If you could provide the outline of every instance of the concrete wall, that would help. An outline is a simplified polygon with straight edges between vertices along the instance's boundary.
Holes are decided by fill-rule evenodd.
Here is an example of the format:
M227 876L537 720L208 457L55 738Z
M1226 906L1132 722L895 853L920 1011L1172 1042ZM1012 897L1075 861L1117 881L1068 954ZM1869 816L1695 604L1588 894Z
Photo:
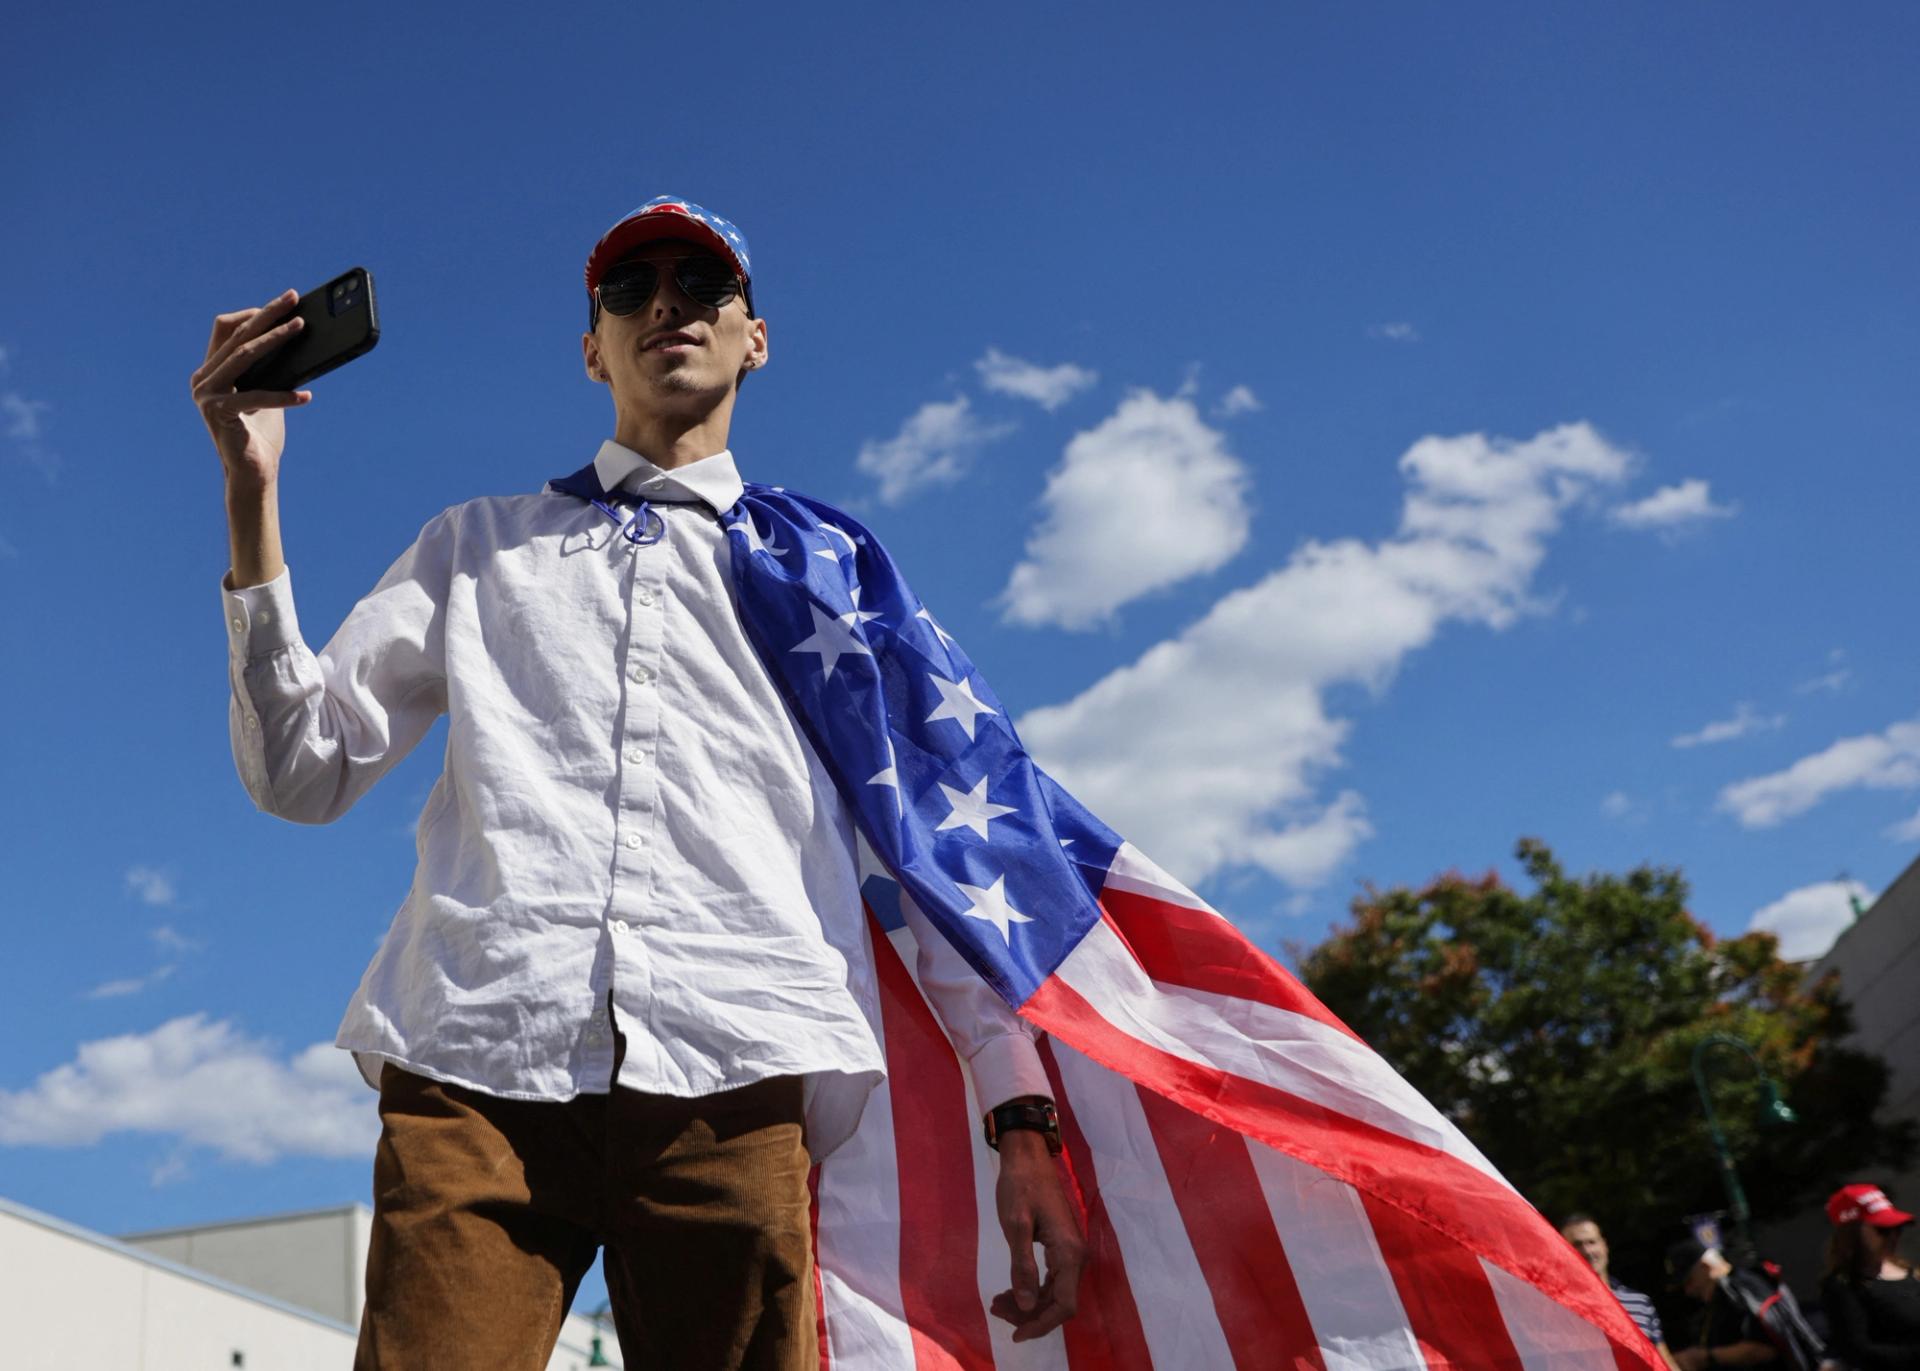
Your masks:
M275 1371L337 1371L351 1363L355 1342L354 1328L283 1305L39 1214L0 1201L0 1365L19 1371L205 1371L209 1368L271 1368Z
M363 1206L139 1235L140 1246L109 1238L0 1199L0 1371L246 1371L341 1371L354 1357L370 1211ZM587 1367L594 1329L590 1320L575 1314L566 1319L547 1371L583 1371ZM262 1293L258 1284L306 1292L333 1306L351 1303L353 1319L330 1318L293 1300ZM620 1367L618 1343L609 1328L603 1339L609 1366ZM226 1277L196 1264L203 1261L232 1272Z
M200 1270L317 1313L332 1320L357 1327L364 1301L364 1275L372 1212L362 1205L343 1208L128 1235L119 1240L143 1251Z
M1920 861L1914 861L1809 970L1809 981L1837 971L1843 996L1852 1006L1856 1028L1851 1043L1885 1058L1891 1072L1884 1112L1885 1117L1920 1120ZM1762 1252L1781 1261L1803 1300L1812 1298L1821 1273L1830 1228L1823 1212L1824 1194L1805 1212L1755 1234ZM1901 1207L1913 1212L1920 1203L1920 1164L1901 1172L1878 1167L1841 1180L1879 1184Z

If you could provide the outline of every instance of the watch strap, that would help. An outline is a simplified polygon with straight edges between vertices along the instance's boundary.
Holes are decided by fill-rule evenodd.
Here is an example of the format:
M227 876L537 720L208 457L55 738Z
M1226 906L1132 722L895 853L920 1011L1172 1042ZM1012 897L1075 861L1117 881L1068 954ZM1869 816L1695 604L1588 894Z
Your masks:
M1000 1135L1008 1131L1027 1130L1040 1132L1045 1137L1050 1155L1058 1155L1062 1149L1056 1110L1051 1103L1018 1102L1000 1105L988 1112L984 1119L983 1132L988 1145L998 1151Z

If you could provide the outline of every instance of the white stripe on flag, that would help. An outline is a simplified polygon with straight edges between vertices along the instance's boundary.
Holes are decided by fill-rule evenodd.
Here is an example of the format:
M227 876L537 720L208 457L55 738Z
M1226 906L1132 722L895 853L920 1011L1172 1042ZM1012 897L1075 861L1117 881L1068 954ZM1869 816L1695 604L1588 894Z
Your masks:
M1458 1129L1364 1044L1317 1019L1249 1000L1152 981L1106 920L1094 925L1056 971L1056 975L1119 1030L1179 1059L1275 1087L1390 1133L1445 1152L1506 1184L1504 1179Z
M1424 1361L1358 1193L1349 1185L1249 1138L1247 1147L1328 1371L1373 1371L1380 1367L1421 1367Z
M1508 1331L1526 1371L1615 1371L1616 1365L1608 1340L1598 1329L1530 1284L1483 1259L1480 1263L1487 1276Z
M1055 1039L1053 1048L1062 1081L1093 1160L1100 1191L1122 1253L1142 1329L1155 1366L1183 1371L1232 1371L1233 1361L1216 1313L1211 1292L1176 1203L1135 1086Z
M1157 899L1165 903L1187 907L1219 915L1217 911L1155 863L1130 842L1124 842L1115 854L1105 879L1105 886Z
M993 1155L979 1134L982 1112L970 1071L962 1069L966 1095L966 1111L951 1124L974 1144L971 1151L978 1227L976 1247L977 1286L997 1371L1068 1371L1064 1336L1056 1333L1042 1339L1017 1344L1012 1341L1013 1326L987 1312L992 1295L1010 1287L1010 1249L999 1223L996 1193L998 1174ZM889 935L914 985L925 1001L917 960L917 942L909 929L903 927Z
M983 1309L995 1294L1011 1286L1011 1250L998 1220L997 1192L998 1170L992 1154L981 1139L978 1122L983 1113L970 1076L967 1072L968 1117L959 1126L967 1126L974 1141L976 1210L979 1216L978 1277ZM988 1312L986 1318L998 1371L1068 1371L1065 1337L1057 1331L1043 1338L1017 1344L1012 1341L1014 1326ZM1044 1253L1036 1252L1043 1279L1045 1274Z
M899 1274L900 1232L899 1188L891 1097L884 1082L870 1093L857 1131L820 1166L817 1194L819 1210L816 1255L821 1274L831 1365L837 1371L887 1371L914 1366L913 1344L905 1321Z

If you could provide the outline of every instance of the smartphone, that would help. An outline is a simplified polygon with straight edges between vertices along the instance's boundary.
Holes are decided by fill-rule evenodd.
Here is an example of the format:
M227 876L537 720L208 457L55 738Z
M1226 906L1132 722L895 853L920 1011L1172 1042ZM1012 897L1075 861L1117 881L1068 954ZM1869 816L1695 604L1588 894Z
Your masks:
M236 390L291 391L371 350L380 338L372 273L357 266L301 296L294 312L306 321L302 330L276 349L258 360L234 382Z

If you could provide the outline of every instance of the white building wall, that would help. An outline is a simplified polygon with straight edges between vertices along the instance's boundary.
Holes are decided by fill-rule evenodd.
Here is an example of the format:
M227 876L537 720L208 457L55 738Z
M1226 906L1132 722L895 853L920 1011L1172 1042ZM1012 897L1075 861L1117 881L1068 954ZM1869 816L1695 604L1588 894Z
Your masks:
M351 1364L356 1334L350 1327L263 1298L42 1215L0 1202L0 1365L11 1371L205 1371L236 1366L232 1355L241 1353L241 1366L276 1371L338 1371Z
M342 1371L351 1364L357 1337L358 1301L370 1213L362 1207L144 1236L147 1251L0 1199L0 1371L232 1371ZM159 1254L160 1249L209 1255L225 1264L249 1254L263 1274L321 1287L326 1264L353 1251L356 1265L351 1282L337 1266L329 1274L332 1299L344 1282L354 1290L355 1320L332 1319ZM568 1317L547 1371L584 1371L594 1330L589 1319ZM620 1367L618 1344L610 1330L603 1337L608 1365ZM274 1249L275 1233L291 1240L291 1253Z
M194 1268L357 1328L364 1303L364 1275L371 1228L371 1211L359 1204L341 1208L126 1235L119 1240L153 1255Z

